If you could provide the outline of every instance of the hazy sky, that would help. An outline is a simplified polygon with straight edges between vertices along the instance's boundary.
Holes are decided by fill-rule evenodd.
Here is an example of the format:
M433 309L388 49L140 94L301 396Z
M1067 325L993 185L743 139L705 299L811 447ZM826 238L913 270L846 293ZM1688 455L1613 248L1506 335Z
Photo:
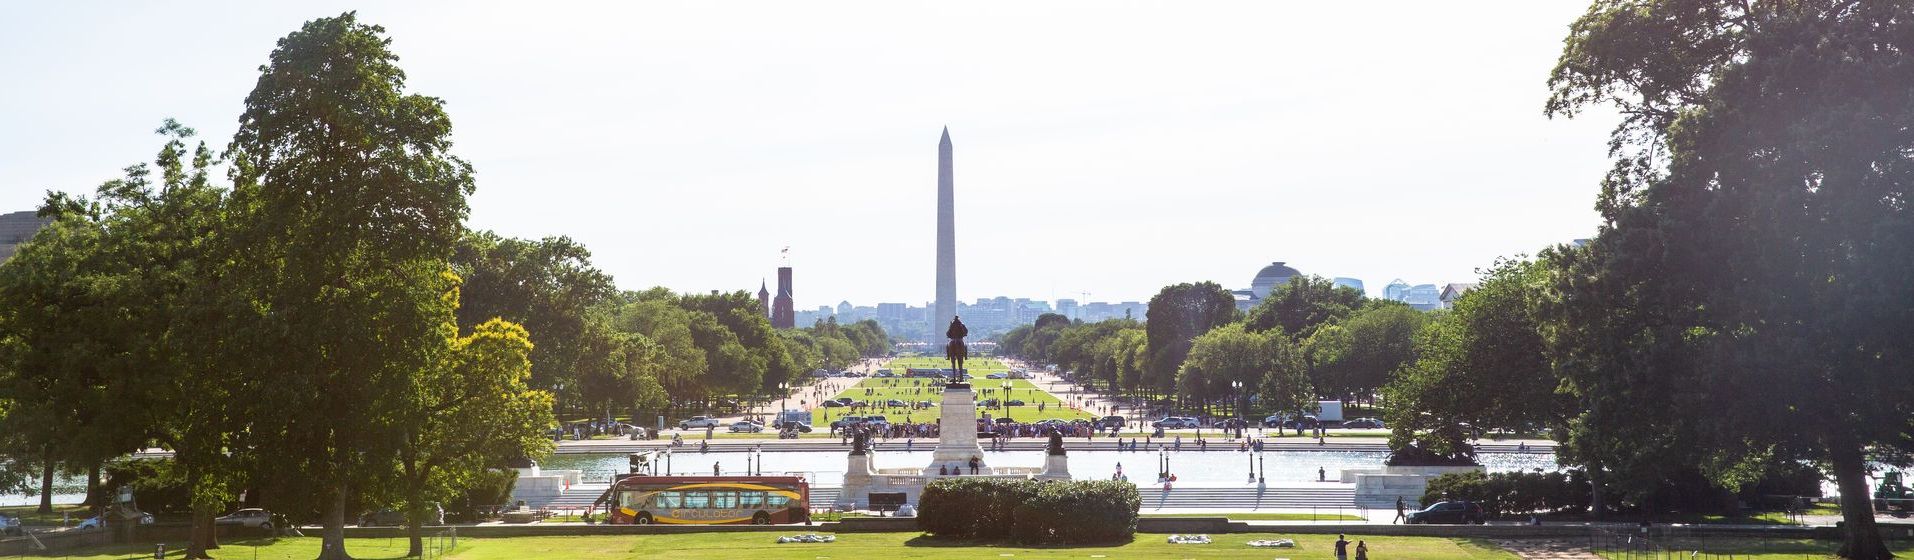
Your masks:
M161 119L177 117L222 149L273 43L307 20L357 9L362 21L385 26L413 92L443 98L454 123L455 150L478 170L471 225L521 237L567 235L583 242L622 288L665 286L682 291L756 289L790 246L799 309L834 303L925 302L933 297L936 147L940 127L949 125L955 146L959 296L1144 300L1168 283L1209 280L1240 289L1269 261L1285 261L1308 274L1360 277L1374 294L1395 277L1418 283L1469 281L1493 259L1591 235L1599 220L1592 209L1613 113L1550 121L1542 115L1546 79L1570 22L1586 8L1586 0L1497 2L723 2L377 2L24 2L0 9L0 210L33 209L47 189L86 191L157 152Z

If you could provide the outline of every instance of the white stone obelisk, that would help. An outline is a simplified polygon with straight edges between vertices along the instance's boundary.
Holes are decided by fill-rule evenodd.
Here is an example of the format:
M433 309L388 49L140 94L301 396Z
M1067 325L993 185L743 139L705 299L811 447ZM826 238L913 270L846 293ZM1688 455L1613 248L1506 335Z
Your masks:
M957 303L955 271L954 218L954 188L952 144L946 126L939 143L937 228L935 272L936 276L934 310L929 322L934 340L941 329L956 316Z

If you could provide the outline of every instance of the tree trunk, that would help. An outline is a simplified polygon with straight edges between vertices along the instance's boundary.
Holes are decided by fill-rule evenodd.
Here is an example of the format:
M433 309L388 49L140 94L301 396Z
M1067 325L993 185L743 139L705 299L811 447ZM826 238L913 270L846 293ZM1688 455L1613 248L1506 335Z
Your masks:
M1893 558L1893 554L1887 549L1876 526L1871 496L1868 491L1866 479L1866 464L1859 446L1840 442L1841 438L1829 446L1830 461L1841 498L1845 540L1837 553L1843 558L1862 560L1875 560Z
M1588 473L1591 492L1590 518L1594 520L1602 520L1605 509L1603 481L1601 464L1597 461L1592 461L1589 466Z
M37 512L43 514L49 514L53 513L52 500L52 492L55 469L55 462L49 457L44 460L40 493L40 501Z
M422 476L408 481L406 493L407 514L406 518L409 546L407 557L423 557L422 526L422 519L423 511L421 501L421 487L424 483Z
M191 535L184 557L188 559L212 559L207 551L220 548L217 539L217 528L214 522L215 511L209 506L196 504L193 509Z
M90 506L96 506L103 505L106 501L101 494L100 484L103 462L95 462L89 470L87 482L86 498L85 503Z
M334 495L322 519L322 547L317 560L352 560L345 550L344 537L345 512L347 497L347 486L341 482L334 490Z

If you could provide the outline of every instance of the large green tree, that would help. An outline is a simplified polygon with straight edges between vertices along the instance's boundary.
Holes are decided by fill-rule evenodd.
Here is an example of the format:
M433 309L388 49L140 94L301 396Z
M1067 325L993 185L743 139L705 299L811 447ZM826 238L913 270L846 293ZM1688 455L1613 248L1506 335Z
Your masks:
M1249 331L1241 321L1213 329L1196 338L1178 374L1179 393L1204 402L1220 401L1237 407L1252 394L1257 395L1262 407L1273 411L1299 412L1312 403L1307 366L1295 344L1279 333Z
M1336 284L1322 277L1297 275L1290 278L1288 282L1275 288L1270 295L1247 313L1245 318L1248 329L1259 332L1272 329L1279 329L1294 340L1306 338L1319 326L1342 319L1361 308L1366 298L1361 291Z
M1502 260L1485 274L1479 286L1457 301L1453 308L1433 319L1417 335L1418 357L1385 388L1392 447L1403 461L1430 459L1464 462L1473 456L1468 426L1478 430L1505 429L1527 431L1557 427L1569 406L1556 392L1557 378L1547 358L1538 328L1535 309L1547 279L1543 264L1525 260Z
M1672 303L1699 310L1691 327L1700 338L1695 382L1711 390L1697 408L1742 433L1715 439L1722 463L1795 456L1825 461L1844 497L1866 496L1867 451L1910 448L1908 418L1914 417L1914 384L1906 383L1914 329L1914 260L1914 216L1907 204L1914 180L1914 98L1906 94L1914 73L1908 35L1914 31L1914 2L1825 0L1750 2L1723 0L1603 1L1573 25L1551 84L1548 112L1568 115L1593 105L1619 106L1625 118L1612 140L1616 162L1597 205L1611 221L1631 213L1645 213L1662 243L1620 245L1622 251L1650 250L1665 263L1659 281L1681 291ZM1840 552L1845 558L1891 558L1876 529L1869 499L1844 499L1846 538Z
M321 559L346 558L343 529L352 492L389 472L419 373L443 360L447 347L441 327L455 323L455 305L444 297L456 281L449 262L460 235L473 185L470 165L449 153L451 124L439 99L405 92L405 79L381 27L363 24L349 13L311 21L279 42L249 96L231 147L236 207L243 283L261 324L245 341L256 361L243 384L256 388L245 400L255 408L247 414L270 468L299 473L323 505Z
M592 266L589 250L565 236L533 241L502 237L488 231L470 232L461 238L452 261L463 282L458 313L460 329L469 329L497 317L525 326L532 337L532 386L553 392L558 398L577 404L603 400L583 395L582 370L587 362L607 360L616 349L606 344L602 330L595 332L592 323L601 319L596 309L608 305L616 292L610 277Z
M1426 319L1426 315L1398 302L1370 300L1359 310L1339 321L1320 326L1307 338L1303 346L1311 362L1312 380L1320 394L1346 400L1350 398L1367 399L1389 381L1395 372L1415 358L1414 336Z
M411 406L401 412L404 439L398 452L395 470L407 516L408 556L423 555L421 525L430 502L447 501L481 483L488 468L521 457L542 457L552 449L552 442L543 435L555 425L550 393L529 387L532 345L524 328L497 318L476 326L468 336L447 332L448 349L440 362L427 368L416 384Z
M1212 329L1234 321L1238 314L1232 293L1213 282L1167 285L1149 300L1146 325L1149 363L1145 383L1150 389L1166 393L1172 391L1179 370L1195 338Z

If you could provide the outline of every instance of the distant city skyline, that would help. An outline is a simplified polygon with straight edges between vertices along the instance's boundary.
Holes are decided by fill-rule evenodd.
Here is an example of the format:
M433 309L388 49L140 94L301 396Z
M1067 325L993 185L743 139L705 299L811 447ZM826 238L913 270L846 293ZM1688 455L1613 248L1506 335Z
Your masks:
M151 161L162 140L150 132L169 116L197 129L214 150L223 149L274 42L308 20L357 9L361 21L386 27L411 92L443 98L454 126L452 152L473 163L477 180L469 225L515 237L569 236L585 245L622 289L757 291L789 245L797 310L846 301L927 303L934 299L935 132L947 124L964 149L956 260L965 266L956 300L1002 295L1052 301L1145 301L1165 284L1209 280L1239 290L1259 266L1282 259L1311 274L1361 279L1371 294L1396 277L1418 284L1470 282L1496 259L1591 235L1600 221L1593 208L1614 113L1600 108L1574 120L1545 119L1546 79L1569 23L1587 7L1574 2L1513 3L1485 11L1409 1L1372 5L1233 2L1175 5L1062 2L1010 6L892 3L823 6L766 2L744 5L592 3L532 6L510 3L222 3L213 19L189 5L107 1L80 6L22 3L0 24L0 71L27 87L0 88L1 113L0 212L34 209L48 188L86 194L130 164Z

